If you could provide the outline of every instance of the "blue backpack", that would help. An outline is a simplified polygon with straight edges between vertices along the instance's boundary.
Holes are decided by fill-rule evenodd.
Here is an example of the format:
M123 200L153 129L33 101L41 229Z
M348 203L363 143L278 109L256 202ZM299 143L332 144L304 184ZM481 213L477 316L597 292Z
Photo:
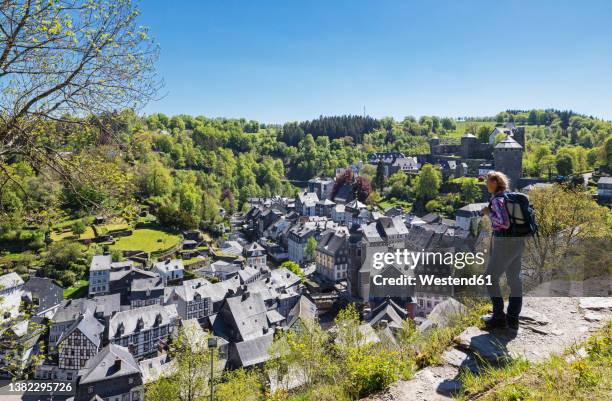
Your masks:
M535 212L533 207L530 203L527 195L520 192L506 192L504 195L506 207L508 213L510 224L508 231L509 234L515 236L524 236L537 234L538 228L535 217Z

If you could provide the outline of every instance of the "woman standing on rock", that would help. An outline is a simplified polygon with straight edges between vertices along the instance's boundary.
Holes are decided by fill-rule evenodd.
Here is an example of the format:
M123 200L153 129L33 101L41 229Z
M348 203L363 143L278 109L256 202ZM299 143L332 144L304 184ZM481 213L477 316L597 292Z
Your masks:
M494 171L487 174L486 179L487 190L493 196L488 206L483 209L483 214L489 216L493 232L491 251L488 265L485 274L491 276L491 285L487 286L488 293L491 298L493 311L492 315L482 318L487 328L491 329L509 327L513 329L518 329L519 316L522 308L522 283L520 274L521 268L521 260L524 247L523 237L510 236L510 220L506 205L507 200L505 194L509 187L509 181L504 173ZM504 302L499 284L500 276L505 272L510 291L507 313L504 312Z

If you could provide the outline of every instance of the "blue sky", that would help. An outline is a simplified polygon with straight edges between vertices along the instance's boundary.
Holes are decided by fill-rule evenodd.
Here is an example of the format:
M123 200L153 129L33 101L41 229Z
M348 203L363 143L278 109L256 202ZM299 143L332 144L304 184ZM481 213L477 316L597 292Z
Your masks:
M148 26L161 47L158 69L165 82L162 99L150 103L143 111L254 119L267 123L311 119L320 115L361 114L365 105L367 114L377 117L390 116L400 119L407 115L473 116L492 115L504 109L555 107L612 119L612 1L516 1L504 0L474 1L345 0L277 1L252 0L248 1L146 0L141 2L142 24Z

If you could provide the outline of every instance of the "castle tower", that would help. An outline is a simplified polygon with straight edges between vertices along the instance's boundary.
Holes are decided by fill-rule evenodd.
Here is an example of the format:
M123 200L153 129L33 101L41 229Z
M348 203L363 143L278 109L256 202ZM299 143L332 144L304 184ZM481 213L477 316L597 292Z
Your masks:
M518 142L525 150L525 128L524 126L520 126L512 129L512 135L515 141Z
M461 157L465 159L472 158L480 142L477 137L470 133L466 133L461 139L460 151Z
M510 135L495 146L494 151L494 166L495 170L500 171L507 175L510 180L510 189L516 189L517 187L518 181L522 174L522 167L523 147L514 139Z
M435 147L439 145L440 145L440 139L436 136L433 137L429 139L430 153L433 155L437 153Z

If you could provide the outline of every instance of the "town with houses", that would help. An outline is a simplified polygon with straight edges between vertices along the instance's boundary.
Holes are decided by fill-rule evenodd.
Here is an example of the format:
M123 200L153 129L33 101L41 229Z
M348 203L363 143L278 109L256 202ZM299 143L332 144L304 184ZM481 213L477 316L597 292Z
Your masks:
M294 199L280 196L249 199L249 211L232 215L223 239L214 240L197 230L183 232L181 250L160 260L150 260L137 252L124 252L124 259L116 262L110 253L97 254L91 259L87 292L81 297L64 299L62 287L49 278L31 277L25 281L15 272L0 276L1 317L5 321L27 313L29 317L10 327L4 327L3 336L9 336L16 344L11 350L3 349L2 361L17 350L20 369L32 371L32 379L71 381L76 385L75 401L104 400L113 401L144 400L144 386L174 367L168 350L180 327L189 327L202 338L215 337L218 341L219 363L223 369L252 368L262 365L272 357L268 351L276 332L298 330L303 319L316 319L324 329L332 329L334 317L342 306L351 303L357 304L363 320L362 328L374 342L378 329L393 335L410 318L421 328L430 324L432 313L453 305L453 288L443 294L430 288L417 286L410 292L389 294L372 285L370 256L374 253L396 249L470 251L482 245L483 235L479 229L481 213L488 199L484 193L481 202L469 204L459 209L454 220L433 213L417 216L396 206L382 210L370 207L355 198L349 184L335 189L335 178L318 177L308 181ZM531 187L552 184L521 178L525 128L509 125L495 128L488 143L482 143L469 133L453 144L434 137L430 139L430 154L410 156L397 152L371 153L366 161L348 167L356 177L365 164L383 165L386 177L400 170L415 175L426 162L438 166L444 177L481 176L494 169L506 173L519 190L528 191ZM612 179L604 176L598 185L600 199L612 197ZM442 275L454 274L451 266L427 266ZM399 267L391 265L384 268L382 274L397 275ZM199 262L185 266L182 259L198 257ZM287 261L298 265L300 271L288 268ZM495 145L499 132L508 136Z

